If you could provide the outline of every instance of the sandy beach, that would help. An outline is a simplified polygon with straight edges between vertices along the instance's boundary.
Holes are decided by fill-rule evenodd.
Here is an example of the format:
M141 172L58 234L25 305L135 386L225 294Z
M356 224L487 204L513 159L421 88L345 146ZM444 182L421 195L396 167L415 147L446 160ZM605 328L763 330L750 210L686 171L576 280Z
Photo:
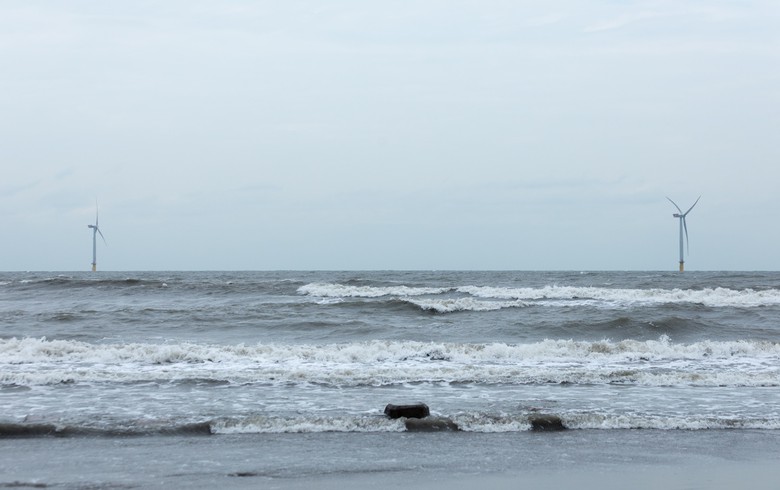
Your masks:
M639 464L615 468L589 468L545 471L529 470L522 471L516 470L498 474L471 476L465 475L430 478L399 477L395 475L370 475L330 477L283 482L268 482L266 488L285 489L289 490L311 488L350 490L364 488L385 489L402 488L412 490L464 490L479 489L506 490L522 488L540 490L578 489L583 490L623 490L629 488L636 490L731 490L741 488L756 490L776 490L780 481L780 466L776 460L744 462L715 462L676 466L650 466Z
M0 487L31 486L74 488L239 488L356 490L365 488L459 490L479 488L502 489L526 488L541 489L575 488L584 490L639 489L693 490L776 489L780 474L776 453L780 437L772 431L649 431L568 431L551 434L478 434L432 433L350 434L329 433L221 436L8 438L0 441Z

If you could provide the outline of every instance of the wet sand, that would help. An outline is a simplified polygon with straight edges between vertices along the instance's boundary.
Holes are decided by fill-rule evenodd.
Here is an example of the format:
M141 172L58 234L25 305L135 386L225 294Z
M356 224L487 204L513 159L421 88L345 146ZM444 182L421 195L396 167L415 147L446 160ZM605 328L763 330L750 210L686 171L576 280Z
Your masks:
M733 490L737 489L766 490L777 490L780 486L780 462L776 460L743 462L714 462L710 464L684 464L680 466L651 466L638 464L617 468L590 468L555 470L544 472L529 470L509 471L501 474L479 475L439 476L434 478L406 477L395 475L370 475L330 477L283 482L269 482L263 487L284 490L295 490L309 488L318 488L328 490L387 489L424 490L513 490L517 489L552 490L570 489L587 490Z
M777 489L780 476L777 452L780 436L776 431L613 431L592 430L551 433L482 434L468 433L363 433L258 434L197 436L72 437L7 437L0 439L0 487L113 488L179 488L226 489L261 488L287 490L317 488L327 490L375 489L434 490L499 489L557 489L576 488L580 490L645 489L684 490Z

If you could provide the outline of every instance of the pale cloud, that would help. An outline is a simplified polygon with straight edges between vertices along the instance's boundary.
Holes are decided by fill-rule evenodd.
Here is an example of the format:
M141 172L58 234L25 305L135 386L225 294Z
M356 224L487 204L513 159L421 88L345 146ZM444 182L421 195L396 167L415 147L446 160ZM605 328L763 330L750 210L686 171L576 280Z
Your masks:
M531 26L547 26L559 23L563 21L567 17L561 13L552 13L549 14L531 17L526 20L526 25Z
M780 42L778 6L771 2L640 1L636 2L569 1L533 4L509 1L285 2L30 2L5 2L0 9L0 60L7 74L0 79L2 185L0 227L19 231L4 238L8 252L0 255L0 269L79 268L96 197L112 244L104 259L107 268L455 268L666 267L669 251L663 250L663 232L675 236L666 194L683 203L704 193L695 221L697 245L743 215L758 223L771 222L780 207L775 183L780 181L780 150L773 140L780 123ZM690 267L717 268L734 247L728 235L713 242L709 262ZM618 222L626 254L612 255L597 246ZM780 267L774 251L743 258L745 268ZM752 241L780 247L780 232L755 225ZM26 254L25 239L49 245L49 229L59 238L47 254ZM730 200L746 204L739 217L731 213ZM561 262L560 252L586 262Z
M629 13L625 14L605 20L599 21L586 26L583 30L585 32L598 32L624 28L628 25L633 24L652 19L655 19L671 15L658 12L646 11L642 11L643 12Z
M676 20L683 20L695 24L706 23L710 24L734 21L747 21L752 24L751 17L756 14L760 15L771 14L773 10L777 14L776 8L764 2L728 2L685 2L662 0L646 0L648 1L631 2L618 6L616 10L621 13L615 14L604 9L598 11L595 16L600 18L591 21L584 27L583 31L589 33L621 29L635 24L655 22L657 26L663 21Z

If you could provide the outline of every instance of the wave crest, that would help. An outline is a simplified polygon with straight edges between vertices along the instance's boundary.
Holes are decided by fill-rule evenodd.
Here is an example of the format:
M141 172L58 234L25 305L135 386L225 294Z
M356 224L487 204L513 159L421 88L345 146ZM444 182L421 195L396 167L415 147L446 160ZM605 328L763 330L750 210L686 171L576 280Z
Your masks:
M725 288L683 289L637 289L594 287L579 287L551 285L534 288L523 288L480 286L443 287L377 286L357 286L334 283L311 283L298 288L299 294L320 298L364 298L368 299L390 297L403 299L423 309L446 313L458 311L490 311L503 308L534 305L547 306L579 306L586 305L608 308L617 308L637 305L696 304L709 307L735 307L748 308L780 305L780 290L775 289L759 290L748 289L736 290Z
M170 344L90 344L81 342L39 339L0 339L0 385L28 386L67 383L110 382L183 382L300 384L315 383L330 386L378 386L426 382L507 384L561 383L590 384L631 384L657 386L780 386L780 343L764 341L706 341L689 344L673 343L667 336L656 340L591 341L549 340L526 344L489 343L485 344L399 341L374 341L319 345L289 345L267 344L248 345Z

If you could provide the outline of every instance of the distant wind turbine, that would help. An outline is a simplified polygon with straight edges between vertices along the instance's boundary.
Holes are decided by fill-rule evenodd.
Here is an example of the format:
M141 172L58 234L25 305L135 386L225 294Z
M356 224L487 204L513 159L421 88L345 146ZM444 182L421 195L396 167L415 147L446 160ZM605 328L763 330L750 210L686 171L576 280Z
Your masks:
M92 271L96 271L96 237L99 233L105 244L107 244L103 235L98 226L98 206L96 201L96 217L94 225L90 224L87 226L93 230L93 248Z
M685 234L685 241L689 252L689 245L686 218L688 214L698 202L701 196L699 196L692 206L684 213L683 213L678 205L668 197L667 198L677 209L680 212L673 214L673 217L678 218L680 223L679 240L679 250L680 254L679 263L679 271L684 272L684 259L683 236L683 231Z

